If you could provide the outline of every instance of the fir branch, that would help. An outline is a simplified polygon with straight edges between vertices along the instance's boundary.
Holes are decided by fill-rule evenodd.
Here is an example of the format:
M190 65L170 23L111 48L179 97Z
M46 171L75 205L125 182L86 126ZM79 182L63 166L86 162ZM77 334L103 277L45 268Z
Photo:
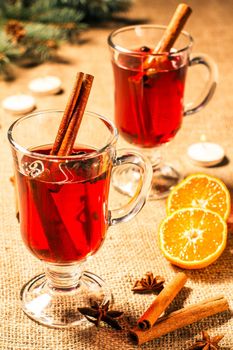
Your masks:
M1 58L3 55L6 59L7 60L3 62L5 63L9 62L9 60L14 58L16 57L20 57L20 56L22 53L19 49L14 43L10 41L7 35L2 31L0 31L0 52Z
M85 16L83 20L87 22L88 23L94 21L92 20L97 20L102 21L107 19L111 19L113 17L114 13L125 11L127 11L130 7L132 3L132 0L94 0L90 1L86 0L77 0L78 5L81 10L85 13Z
M14 19L27 20L30 18L31 14L31 13L26 10L21 1L13 1L5 0L7 1L2 1L0 4L0 11L1 17L8 19Z
M7 81L13 80L15 76L14 77L14 72L11 65L10 61L8 57L0 53L0 77Z
M39 63L56 58L56 50L60 41L77 42L80 31L93 21L102 21L113 18L114 13L127 10L131 5L133 0L38 0L0 0L0 26L2 30L0 30L0 76L7 76L11 62L20 65Z
M0 3L0 10L3 17L8 18L12 18L25 21L29 20L38 21L42 21L46 23L63 22L76 22L74 23L87 22L97 20L102 21L108 18L111 18L114 13L128 10L132 3L132 0L48 0L37 0L31 1L27 0L16 0L14 1L6 0Z
M54 50L49 48L44 44L42 44L40 43L39 45L27 47L27 50L24 55L25 61L24 65L29 64L30 64L30 61L37 63L41 63L46 61L51 60L54 55ZM29 63L27 64L28 61Z
M35 38L38 40L40 40L44 41L52 39L53 40L59 40L66 39L63 29L53 25L48 25L40 23L31 23L26 23L25 27L27 35L27 38L31 39L31 40Z
M40 13L42 14L37 15L36 20L43 23L68 23L72 22L77 24L81 22L82 21L84 17L84 13L80 11L75 10L75 9L68 8L64 8L58 9L60 8L55 8L53 9L52 9L48 12Z

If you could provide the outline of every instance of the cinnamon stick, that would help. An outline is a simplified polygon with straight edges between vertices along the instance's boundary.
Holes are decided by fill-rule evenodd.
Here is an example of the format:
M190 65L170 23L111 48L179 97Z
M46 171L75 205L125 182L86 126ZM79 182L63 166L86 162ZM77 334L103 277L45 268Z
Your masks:
M80 72L77 75L75 84L64 113L63 117L61 121L55 141L52 149L51 154L55 155L64 156L70 154L72 151L73 147L82 119L88 99L92 85L94 77L91 75Z
M54 144L50 153L52 155L64 156L70 154L72 151L77 134L85 109L94 77L92 75L81 72L77 74L75 83L63 115ZM50 249L57 261L57 262L62 261L65 247L67 244L73 256L77 256L80 254L69 235L69 234L57 209L56 205L50 192L48 191L42 186L40 192L44 190L44 196L43 196L50 205L50 220L48 220L43 210L43 206L41 206L41 198L38 194L39 185L34 185L34 181L30 181L30 187L33 194L34 202L35 202ZM59 231L58 229L55 236L54 234L54 228L59 225Z
M63 221L61 216L57 208L56 203L50 191L46 189L44 185L36 182L36 180L31 179L29 183L29 190L32 191L33 196L37 209L44 232L50 251L50 253L56 261L56 263L62 262L67 255L77 256L81 255L80 251L75 245L72 239L66 226Z
M52 149L50 153L52 155L56 155L58 152L66 132L66 130L69 124L69 122L76 106L80 91L83 80L84 74L85 73L79 72L76 77L76 80L74 84L73 89L70 96L64 112L64 114L60 124L56 138Z
M192 13L192 9L187 5L183 3L178 5L174 14L166 29L166 30L161 40L157 46L154 51L154 53L158 53L169 52L178 37L191 13Z
M162 38L158 44L155 48L152 53L155 54L159 54L163 53L168 52L170 51L183 28L187 20L191 14L192 13L192 9L187 5L183 3L182 3L177 6L177 7L174 14L167 27L164 33ZM155 59L155 57L151 56L150 56L144 61L143 66L144 64L144 69L149 69L152 63Z
M168 306L185 284L187 280L187 276L182 272L178 272L175 276L173 280L168 283L156 298L150 306L146 311L139 319L137 323L139 329L144 330L146 330L152 327L159 317L165 311Z
M229 306L228 302L224 296L216 296L216 297L205 300L194 305L188 306L172 313L168 317L163 317L157 321L157 323L150 329L146 331L141 330L136 327L130 330L130 334L131 338L136 341L138 345L140 345L146 342L160 337L177 329L184 327L200 320L204 318L228 310Z
M76 106L71 119L67 128L65 136L63 139L61 146L58 152L58 155L67 155L71 153L73 148L74 143L80 126L81 122L85 109L91 89L94 77L93 76L89 74L85 74L84 77L81 87Z

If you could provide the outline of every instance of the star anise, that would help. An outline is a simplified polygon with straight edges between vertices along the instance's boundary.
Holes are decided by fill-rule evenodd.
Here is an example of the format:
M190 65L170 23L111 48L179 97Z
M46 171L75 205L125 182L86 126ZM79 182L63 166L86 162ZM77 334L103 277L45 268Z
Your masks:
M79 312L85 316L87 320L95 324L96 327L99 327L101 321L105 322L106 323L110 326L115 329L120 330L122 329L121 325L118 323L117 319L124 314L123 313L123 312L111 310L109 310L109 306L110 302L109 301L104 304L103 305L99 304L95 301L90 300L90 307L86 307L78 308Z
M225 335L218 335L211 338L206 331L202 331L202 338L201 340L197 340L195 344L188 349L191 350L216 350L220 349L219 345L218 344L224 336Z
M137 280L135 284L132 289L132 291L140 293L153 292L159 292L164 288L163 284L164 284L165 280L164 278L160 276L156 276L154 277L152 272L147 272L145 276L145 277L140 280Z

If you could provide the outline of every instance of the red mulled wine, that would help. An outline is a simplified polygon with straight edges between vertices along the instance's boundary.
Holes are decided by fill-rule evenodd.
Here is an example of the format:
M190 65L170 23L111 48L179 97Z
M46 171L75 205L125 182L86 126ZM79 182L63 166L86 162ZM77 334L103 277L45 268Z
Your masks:
M183 105L184 87L187 65L181 62L182 57L177 55L163 56L154 60L147 72L144 69L144 62L151 50L143 46L140 50L140 55L119 54L117 62L113 61L113 66L115 82L115 119L116 125L124 138L129 142L137 145L141 147L155 147L167 142L173 138L181 126L183 113Z
M17 182L19 194L20 208L20 220L22 237L26 245L33 254L42 260L54 263L66 263L79 261L94 253L99 248L103 241L108 223L108 198L111 166L111 162L104 166L103 155L96 164L96 156L86 160L74 158L68 161L59 161L55 162L44 160L37 160L32 164L29 165L25 156L20 165L26 169L30 169L31 173L27 170L25 175L23 171L17 173ZM93 151L92 149L74 149L74 154L85 155ZM37 148L34 152L46 155L50 153L50 148Z

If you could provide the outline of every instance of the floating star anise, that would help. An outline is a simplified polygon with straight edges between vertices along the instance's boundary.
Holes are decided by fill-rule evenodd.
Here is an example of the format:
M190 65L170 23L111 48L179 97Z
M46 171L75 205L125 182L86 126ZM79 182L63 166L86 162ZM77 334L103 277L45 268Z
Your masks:
M109 310L109 301L104 304L99 304L95 301L90 300L90 307L86 307L78 308L79 312L85 316L87 320L95 324L96 327L99 327L101 321L105 322L106 323L113 328L119 330L123 329L122 328L118 322L117 319L124 314L123 313L123 312L111 310Z
M165 280L164 278L160 276L156 276L154 277L152 272L147 272L145 276L145 277L140 280L137 280L133 288L132 287L132 291L140 293L153 292L159 292L164 288L163 284L164 284Z
M195 344L188 349L191 350L216 350L220 349L219 345L218 344L224 336L225 335L218 335L211 338L206 331L202 331L202 338L201 340L197 340Z

